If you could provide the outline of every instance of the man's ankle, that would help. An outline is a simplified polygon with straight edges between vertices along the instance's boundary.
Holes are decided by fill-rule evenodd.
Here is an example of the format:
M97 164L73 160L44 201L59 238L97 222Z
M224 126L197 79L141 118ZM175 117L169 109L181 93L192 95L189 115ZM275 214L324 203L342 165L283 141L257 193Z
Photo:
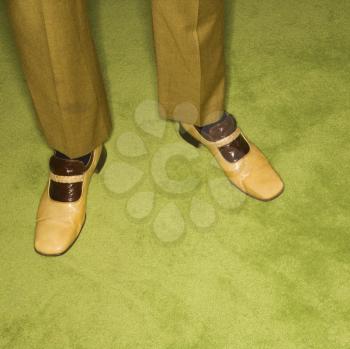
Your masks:
M197 130L201 133L202 136L211 141L217 141L231 134L235 131L237 127L237 123L234 117L228 113L226 111L219 120L214 122L210 124L207 124L203 126L195 126Z
M71 158L64 154L56 150L55 151L55 156L56 156L62 159L69 160L77 160L83 162L85 166L88 164L92 153L89 153L80 157L75 158Z

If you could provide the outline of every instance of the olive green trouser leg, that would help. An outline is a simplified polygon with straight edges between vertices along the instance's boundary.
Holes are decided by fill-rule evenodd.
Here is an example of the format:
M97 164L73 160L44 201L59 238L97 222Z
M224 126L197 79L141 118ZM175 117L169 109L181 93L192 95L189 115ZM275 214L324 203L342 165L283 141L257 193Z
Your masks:
M97 146L106 141L111 129L111 124L105 91L89 26L85 0L8 0L8 8L27 83L41 127L48 144L53 148L71 157L78 157L91 151Z
M152 0L154 36L158 75L158 92L161 109L161 116L167 118L194 124L200 126L217 121L222 115L224 108L224 91L225 87L224 64L224 0Z

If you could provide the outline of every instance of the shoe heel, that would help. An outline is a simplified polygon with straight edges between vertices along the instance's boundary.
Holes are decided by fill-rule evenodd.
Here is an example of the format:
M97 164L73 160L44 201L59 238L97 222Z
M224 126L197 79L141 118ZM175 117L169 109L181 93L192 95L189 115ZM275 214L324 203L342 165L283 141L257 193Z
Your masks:
M99 174L104 166L105 163L107 158L107 152L105 147L103 146L100 157L95 169L95 173L98 174Z
M182 138L187 142L195 147L199 148L198 147L202 144L199 141L192 136L183 128L181 124L180 123L179 133Z

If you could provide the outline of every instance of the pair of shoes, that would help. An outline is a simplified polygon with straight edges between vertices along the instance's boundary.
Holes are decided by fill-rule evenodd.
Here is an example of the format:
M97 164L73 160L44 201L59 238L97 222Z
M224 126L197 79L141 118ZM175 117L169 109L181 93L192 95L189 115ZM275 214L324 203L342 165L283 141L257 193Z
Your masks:
M280 195L283 191L284 185L280 177L260 150L244 136L240 128L238 128L234 117L228 113L224 113L223 117L216 123L202 127L198 127L191 124L181 123L179 131L181 137L189 143L197 147L201 145L205 145L215 158L222 169L230 181L243 192L256 199L264 201L268 201L273 199Z
M92 174L100 171L106 159L106 151L103 146L99 146L92 152L87 166L80 160L63 159L54 155L50 160L50 177L40 201L37 217L35 240L35 249L39 254L54 256L61 255L67 251L77 239L85 221L88 188ZM237 125L233 115L226 113L218 122L203 127L199 127L181 122L179 132L183 139L195 146L204 145L213 155L231 182L243 192L257 199L266 201L274 198L281 194L284 186L282 180L259 149L253 143L249 142Z
M61 255L67 251L77 239L84 224L86 215L86 206L89 183L93 174L101 171L106 159L106 151L104 146L99 146L90 154L90 158L86 166L82 161L76 160L64 159L54 155L50 159L50 168L49 179L41 198L37 214L34 247L39 254L45 255L56 256Z

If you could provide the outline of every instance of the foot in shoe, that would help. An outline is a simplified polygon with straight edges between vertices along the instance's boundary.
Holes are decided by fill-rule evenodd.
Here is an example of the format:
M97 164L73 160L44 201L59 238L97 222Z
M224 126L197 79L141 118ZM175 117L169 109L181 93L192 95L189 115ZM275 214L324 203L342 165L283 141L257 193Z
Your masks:
M212 124L199 127L191 124L181 123L179 132L183 139L195 146L205 145L213 155L224 172L231 182L243 192L259 200L267 201L275 198L282 193L284 186L280 177L260 150L244 136L241 130L237 127L236 118L225 112L220 120Z
M99 146L91 153L84 157L77 159L70 159L60 153L56 152L50 159L50 170L49 179L41 198L37 214L34 248L37 252L44 255L60 255L66 252L72 245L78 237L85 220L87 196L90 180L94 172L100 172L106 158L106 152L103 146Z

